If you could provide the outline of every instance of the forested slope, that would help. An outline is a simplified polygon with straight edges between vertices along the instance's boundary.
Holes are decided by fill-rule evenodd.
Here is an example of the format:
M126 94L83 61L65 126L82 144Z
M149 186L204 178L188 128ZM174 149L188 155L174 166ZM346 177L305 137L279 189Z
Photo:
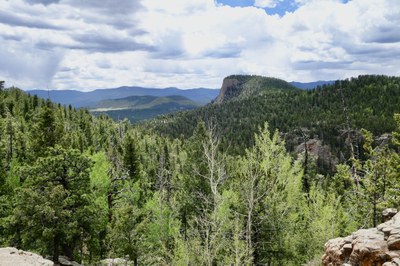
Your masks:
M279 132L270 132L267 124L261 126L248 148L235 155L223 151L219 136L229 139L223 120L216 119L211 123L197 123L193 134L181 139L165 138L139 126L132 126L126 121L114 122L105 116L93 117L85 110L77 110L30 96L15 88L4 88L0 82L0 246L11 246L40 253L56 261L61 254L88 265L95 265L100 259L108 257L125 257L134 265L300 265L311 261L320 262L324 244L328 239L349 234L357 228L376 224L380 210L388 206L399 207L399 178L400 116L391 117L383 126L395 130L391 143L375 146L373 134L363 129L364 159L356 157L337 167L337 174L330 177L305 170L304 156L295 159L286 150L285 144ZM389 92L397 93L397 78L383 78L392 82L379 83L382 77L370 78ZM267 94L283 104L287 104L282 95L297 95L297 91L278 91ZM195 112L201 114L207 110L225 110L222 104L216 104ZM324 88L303 95L304 99L313 95L328 93ZM388 105L382 108L384 114L394 108ZM235 99L226 102L233 109ZM388 103L398 99L386 99ZM335 96L339 91L331 90Z
M347 136L344 132L349 129L358 135L361 128L367 129L377 135L394 131L393 113L400 112L400 78L375 75L370 75L338 81L333 84L306 91L291 88L282 81L277 83L275 79L264 78L256 76L239 76L244 82L240 82L244 86L238 86L238 95L227 98L224 102L217 99L214 103L198 109L164 116L148 123L148 126L165 135L175 137L190 136L199 121L214 121L219 127L224 147L228 148L235 153L242 153L244 149L254 144L254 134L266 120L272 129L277 129L286 134L288 149L292 150L303 141L303 135L306 134L308 139L317 138L334 149L334 155L340 158L346 147L345 141Z

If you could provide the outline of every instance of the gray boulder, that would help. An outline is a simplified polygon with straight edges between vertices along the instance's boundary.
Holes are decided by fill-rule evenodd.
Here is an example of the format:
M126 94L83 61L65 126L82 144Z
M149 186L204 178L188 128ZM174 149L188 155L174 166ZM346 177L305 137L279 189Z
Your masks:
M54 264L52 261L45 259L41 256L30 252L28 252L14 248L6 247L8 248L0 248L0 265L3 266L53 266Z

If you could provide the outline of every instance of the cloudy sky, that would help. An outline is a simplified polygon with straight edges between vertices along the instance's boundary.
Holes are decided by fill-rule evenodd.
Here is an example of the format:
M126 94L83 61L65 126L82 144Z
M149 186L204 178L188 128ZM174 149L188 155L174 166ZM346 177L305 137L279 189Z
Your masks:
M76 89L84 91L128 85L155 87L166 87L173 86L181 88L207 87L219 88L224 77L231 74L253 74L276 77L291 81L331 80L366 74L400 75L400 0L146 0L0 0L0 80L5 80L8 86L14 85L23 88Z

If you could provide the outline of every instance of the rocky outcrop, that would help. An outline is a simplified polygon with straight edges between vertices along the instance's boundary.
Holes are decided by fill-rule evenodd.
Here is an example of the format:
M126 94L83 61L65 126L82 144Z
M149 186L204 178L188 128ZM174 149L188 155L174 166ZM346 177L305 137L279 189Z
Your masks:
M68 257L62 256L59 257L59 262L61 266L82 266L82 265L74 261L71 261Z
M41 256L33 253L20 250L13 248L7 247L9 248L0 248L0 265L3 266L51 266L55 264L52 261L45 259Z
M349 236L342 238L338 238L330 240L325 244L325 252L322 259L323 266L337 266L341 265L354 266L365 266L369 265L382 266L400 265L400 213L394 214L398 211L394 209L388 209L383 212L383 220L386 221L375 228L365 229L361 229Z
M253 96L257 96L264 92L269 91L294 90L299 90L283 80L275 78L259 76L255 75L231 75L225 78L224 78L218 97L212 102L215 104L219 104L235 98L244 98Z
M323 145L321 140L317 139L310 139L305 143L303 142L298 145L295 149L295 151L298 155L300 153L304 154L307 150L308 155L311 155L321 163L322 163L325 168L333 171L338 163L338 159L333 155L329 146L327 145Z
M53 261L46 259L41 256L37 254L25 251L10 247L0 248L0 266L52 266L54 265ZM72 261L68 258L64 256L59 256L59 265L64 266L83 266L76 262Z
M236 96L240 94L241 88L242 83L237 79L233 77L226 77L223 81L223 83L221 87L220 92L218 96L213 102L219 104Z
M100 265L103 266L118 266L133 265L128 260L121 258L116 258L112 259L105 259L101 261L100 260Z

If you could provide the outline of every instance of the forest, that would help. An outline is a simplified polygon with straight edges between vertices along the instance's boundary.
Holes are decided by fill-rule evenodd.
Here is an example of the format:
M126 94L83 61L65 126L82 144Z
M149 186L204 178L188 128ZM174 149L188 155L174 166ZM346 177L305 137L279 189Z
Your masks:
M212 120L219 126L222 137L222 143L224 148L235 154L243 154L244 150L254 145L254 134L267 120L272 130L278 129L281 133L286 135L287 147L291 152L297 144L296 138L302 139L305 134L309 139L318 138L331 147L335 156L340 157L340 153L345 150L344 130L360 131L363 127L377 136L394 131L395 125L392 114L400 112L400 78L380 75L368 75L337 81L330 85L319 86L315 89L306 91L293 87L287 82L277 79L253 76L237 76L230 76L240 80L246 80L239 95L229 98L221 104L209 104L204 107L191 111L165 115L146 124L146 126L164 135L174 138L191 136L198 122ZM358 131L351 133L357 135Z
M308 91L286 90L271 90L199 109L166 116L145 123L131 124L127 120L115 121L105 115L93 116L85 109L77 109L32 96L17 88L6 88L0 81L0 245L32 251L51 258L56 264L62 254L85 265L95 265L103 258L127 258L131 265L300 265L320 265L324 244L328 239L347 235L357 229L375 226L380 222L380 212L387 207L399 207L400 185L400 116L399 112L400 78L384 76L363 76ZM332 171L322 172L310 153L293 153L292 135L299 129L307 129L308 139L317 136L343 156ZM266 111L254 116L250 110L261 110ZM388 141L379 141L384 132ZM360 141L353 141L356 134Z

